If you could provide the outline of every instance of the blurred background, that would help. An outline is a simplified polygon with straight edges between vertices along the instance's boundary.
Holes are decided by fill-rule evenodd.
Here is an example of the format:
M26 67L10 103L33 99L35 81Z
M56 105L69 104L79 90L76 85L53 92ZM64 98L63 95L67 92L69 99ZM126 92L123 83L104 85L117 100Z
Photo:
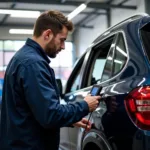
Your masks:
M146 13L150 13L150 0L86 0L38 0L0 0L0 97L2 94L2 87L4 75L8 64L12 57L24 44L27 38L31 38L33 31L33 27L37 17L43 12L47 10L56 10L60 11L65 15L69 17L73 22L75 27L73 32L69 34L68 38L66 42L66 49L60 53L58 55L55 59L52 59L50 65L54 68L56 77L61 79L64 86L72 70L76 60L85 52L87 48L94 39L108 28L125 19L133 15L137 14ZM77 12L73 11L77 10ZM81 8L78 10L76 9Z

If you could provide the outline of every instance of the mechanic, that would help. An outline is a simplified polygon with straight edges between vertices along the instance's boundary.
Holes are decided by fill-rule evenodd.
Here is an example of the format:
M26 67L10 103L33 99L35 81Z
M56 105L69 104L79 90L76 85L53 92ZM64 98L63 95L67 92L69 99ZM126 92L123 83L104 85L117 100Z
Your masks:
M8 65L5 73L3 90L2 99L1 122L0 127L0 150L58 150L59 146L60 132L60 128L63 127L76 126L85 128L87 123L90 130L91 125L86 118L82 119L90 112L96 109L100 99L100 96L93 96L87 95L82 101L71 104L65 105L61 105L59 99L59 91L57 86L53 69L49 65L50 61L49 57L54 59L58 53L65 48L65 41L69 32L73 30L73 26L72 22L67 19L61 12L55 11L48 11L43 13L38 17L34 26L34 31L32 39L28 38L24 46L18 51L16 53L11 60Z

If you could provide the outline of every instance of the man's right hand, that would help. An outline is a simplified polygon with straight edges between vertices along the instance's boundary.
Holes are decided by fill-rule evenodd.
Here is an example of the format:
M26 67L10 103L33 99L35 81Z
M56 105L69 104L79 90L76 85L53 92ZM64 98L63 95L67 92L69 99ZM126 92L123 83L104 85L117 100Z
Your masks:
M87 95L84 99L87 103L89 107L89 111L91 112L95 110L97 107L99 103L99 101L101 97L99 96L95 96Z

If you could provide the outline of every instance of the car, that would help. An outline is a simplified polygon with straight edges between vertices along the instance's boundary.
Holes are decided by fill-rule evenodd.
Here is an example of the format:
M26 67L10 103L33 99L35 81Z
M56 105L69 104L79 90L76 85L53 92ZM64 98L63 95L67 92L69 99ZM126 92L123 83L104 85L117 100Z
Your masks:
M60 145L61 150L150 150L150 16L146 14L138 14L127 19L108 29L93 41L82 56L78 60L75 65L67 82L64 92L60 89L62 97L61 103L65 104L72 103L83 100L86 95L91 91L93 85L102 86L102 91L100 92L101 100L96 110L86 116L86 118L90 120L92 124L92 128L88 131L86 131L82 128L71 128L69 127L61 128Z

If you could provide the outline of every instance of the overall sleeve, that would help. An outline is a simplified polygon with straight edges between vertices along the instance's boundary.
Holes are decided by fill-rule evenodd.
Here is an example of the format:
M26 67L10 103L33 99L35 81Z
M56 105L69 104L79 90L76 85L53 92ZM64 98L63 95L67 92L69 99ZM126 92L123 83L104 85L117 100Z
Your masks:
M21 75L25 98L35 118L43 127L48 128L58 128L66 126L69 126L74 123L77 122L87 115L89 111L88 104L84 101L78 102L74 104L62 105L59 102L59 100L51 80L51 75L50 75L48 66L42 62L37 62L24 68L21 72Z

